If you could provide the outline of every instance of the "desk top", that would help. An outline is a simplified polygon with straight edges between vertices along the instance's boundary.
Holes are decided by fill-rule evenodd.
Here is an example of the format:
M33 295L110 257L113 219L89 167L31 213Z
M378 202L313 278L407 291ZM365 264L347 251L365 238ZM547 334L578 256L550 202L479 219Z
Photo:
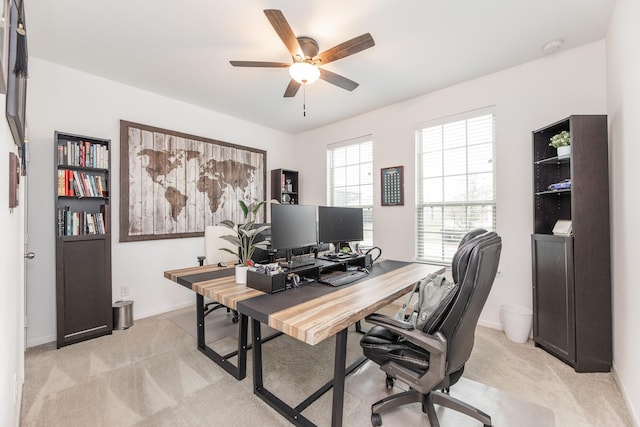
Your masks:
M343 287L335 288L320 284L309 284L271 295L235 282L234 267L202 266L166 271L164 277L190 289L199 294L249 316L293 337L312 345L316 344L371 314L407 293L412 289L415 282L432 273L440 274L444 271L443 267L417 263L411 263L385 260L374 263L371 276Z
M234 310L237 310L237 303L240 301L265 294L260 291L235 282L235 266L220 267L213 265L206 265L167 271L164 272L164 277L190 289L199 294L211 300L222 304Z
M304 285L284 292L243 300L236 306L239 311L276 329L309 344L314 345L335 334L411 291L415 282L432 273L442 273L445 268L431 265L384 260L373 264L371 277L363 279L346 286L335 288L320 284ZM296 301L288 305L286 300Z

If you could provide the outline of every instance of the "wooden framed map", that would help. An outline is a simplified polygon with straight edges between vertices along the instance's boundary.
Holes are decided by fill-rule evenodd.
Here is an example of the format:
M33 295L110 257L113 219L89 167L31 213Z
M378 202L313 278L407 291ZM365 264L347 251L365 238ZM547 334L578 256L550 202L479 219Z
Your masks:
M225 142L120 120L120 242L203 236L205 225L214 225L225 219L241 222L243 217L238 203L241 199L249 205L266 200L266 152ZM265 222L265 208L256 217L256 222Z

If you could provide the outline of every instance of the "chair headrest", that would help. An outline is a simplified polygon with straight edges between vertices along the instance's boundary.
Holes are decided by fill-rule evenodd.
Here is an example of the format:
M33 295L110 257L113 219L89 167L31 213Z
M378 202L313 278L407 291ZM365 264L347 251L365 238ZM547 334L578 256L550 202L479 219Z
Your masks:
M457 250L452 260L452 277L454 283L458 283L459 279L463 278L466 271L471 250L473 245L470 245L471 241L477 237L486 233L488 231L479 227L468 232L461 240Z

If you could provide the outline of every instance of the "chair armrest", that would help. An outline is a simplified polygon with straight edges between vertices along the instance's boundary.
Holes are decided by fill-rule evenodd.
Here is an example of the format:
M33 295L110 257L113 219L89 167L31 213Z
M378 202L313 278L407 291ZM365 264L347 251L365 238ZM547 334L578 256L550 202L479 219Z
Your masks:
M401 328L405 330L409 330L414 329L414 325L412 323L393 317L377 313L373 313L365 318L366 321L370 323L382 326L392 325L396 327Z
M390 331L404 338L408 341L428 351L430 355L429 360L429 369L422 373L414 371L392 360L381 365L381 369L392 377L400 379L407 383L416 390L422 393L427 393L443 381L446 375L447 353L447 341L441 331L431 335L414 328L412 324L410 329L406 327L407 322L387 316L376 314L367 317L366 321L386 328Z
M365 318L366 321L375 325L382 326L413 343L433 354L440 353L445 353L447 347L446 340L442 334L438 333L434 335L430 335L420 330L415 329L411 323L378 313L375 313Z

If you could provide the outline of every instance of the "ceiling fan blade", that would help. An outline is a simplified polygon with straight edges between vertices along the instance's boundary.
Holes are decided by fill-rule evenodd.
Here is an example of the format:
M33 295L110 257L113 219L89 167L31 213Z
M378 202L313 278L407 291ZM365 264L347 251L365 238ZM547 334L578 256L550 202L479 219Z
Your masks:
M293 58L301 54L302 51L298 41L295 35L281 11L274 9L266 9L264 12L272 26L287 48Z
M328 63L362 51L376 45L370 33L366 33L331 48L319 54L312 59L321 61L319 65L324 65Z
M265 67L282 68L286 68L290 66L290 63L273 62L251 61L230 61L231 66L244 67Z
M301 85L301 84L296 81L292 79L291 80L286 90L285 89L284 97L294 97L299 89Z
M346 90L352 91L360 85L356 82L347 78L332 72L319 68L320 72L320 76L319 78Z

